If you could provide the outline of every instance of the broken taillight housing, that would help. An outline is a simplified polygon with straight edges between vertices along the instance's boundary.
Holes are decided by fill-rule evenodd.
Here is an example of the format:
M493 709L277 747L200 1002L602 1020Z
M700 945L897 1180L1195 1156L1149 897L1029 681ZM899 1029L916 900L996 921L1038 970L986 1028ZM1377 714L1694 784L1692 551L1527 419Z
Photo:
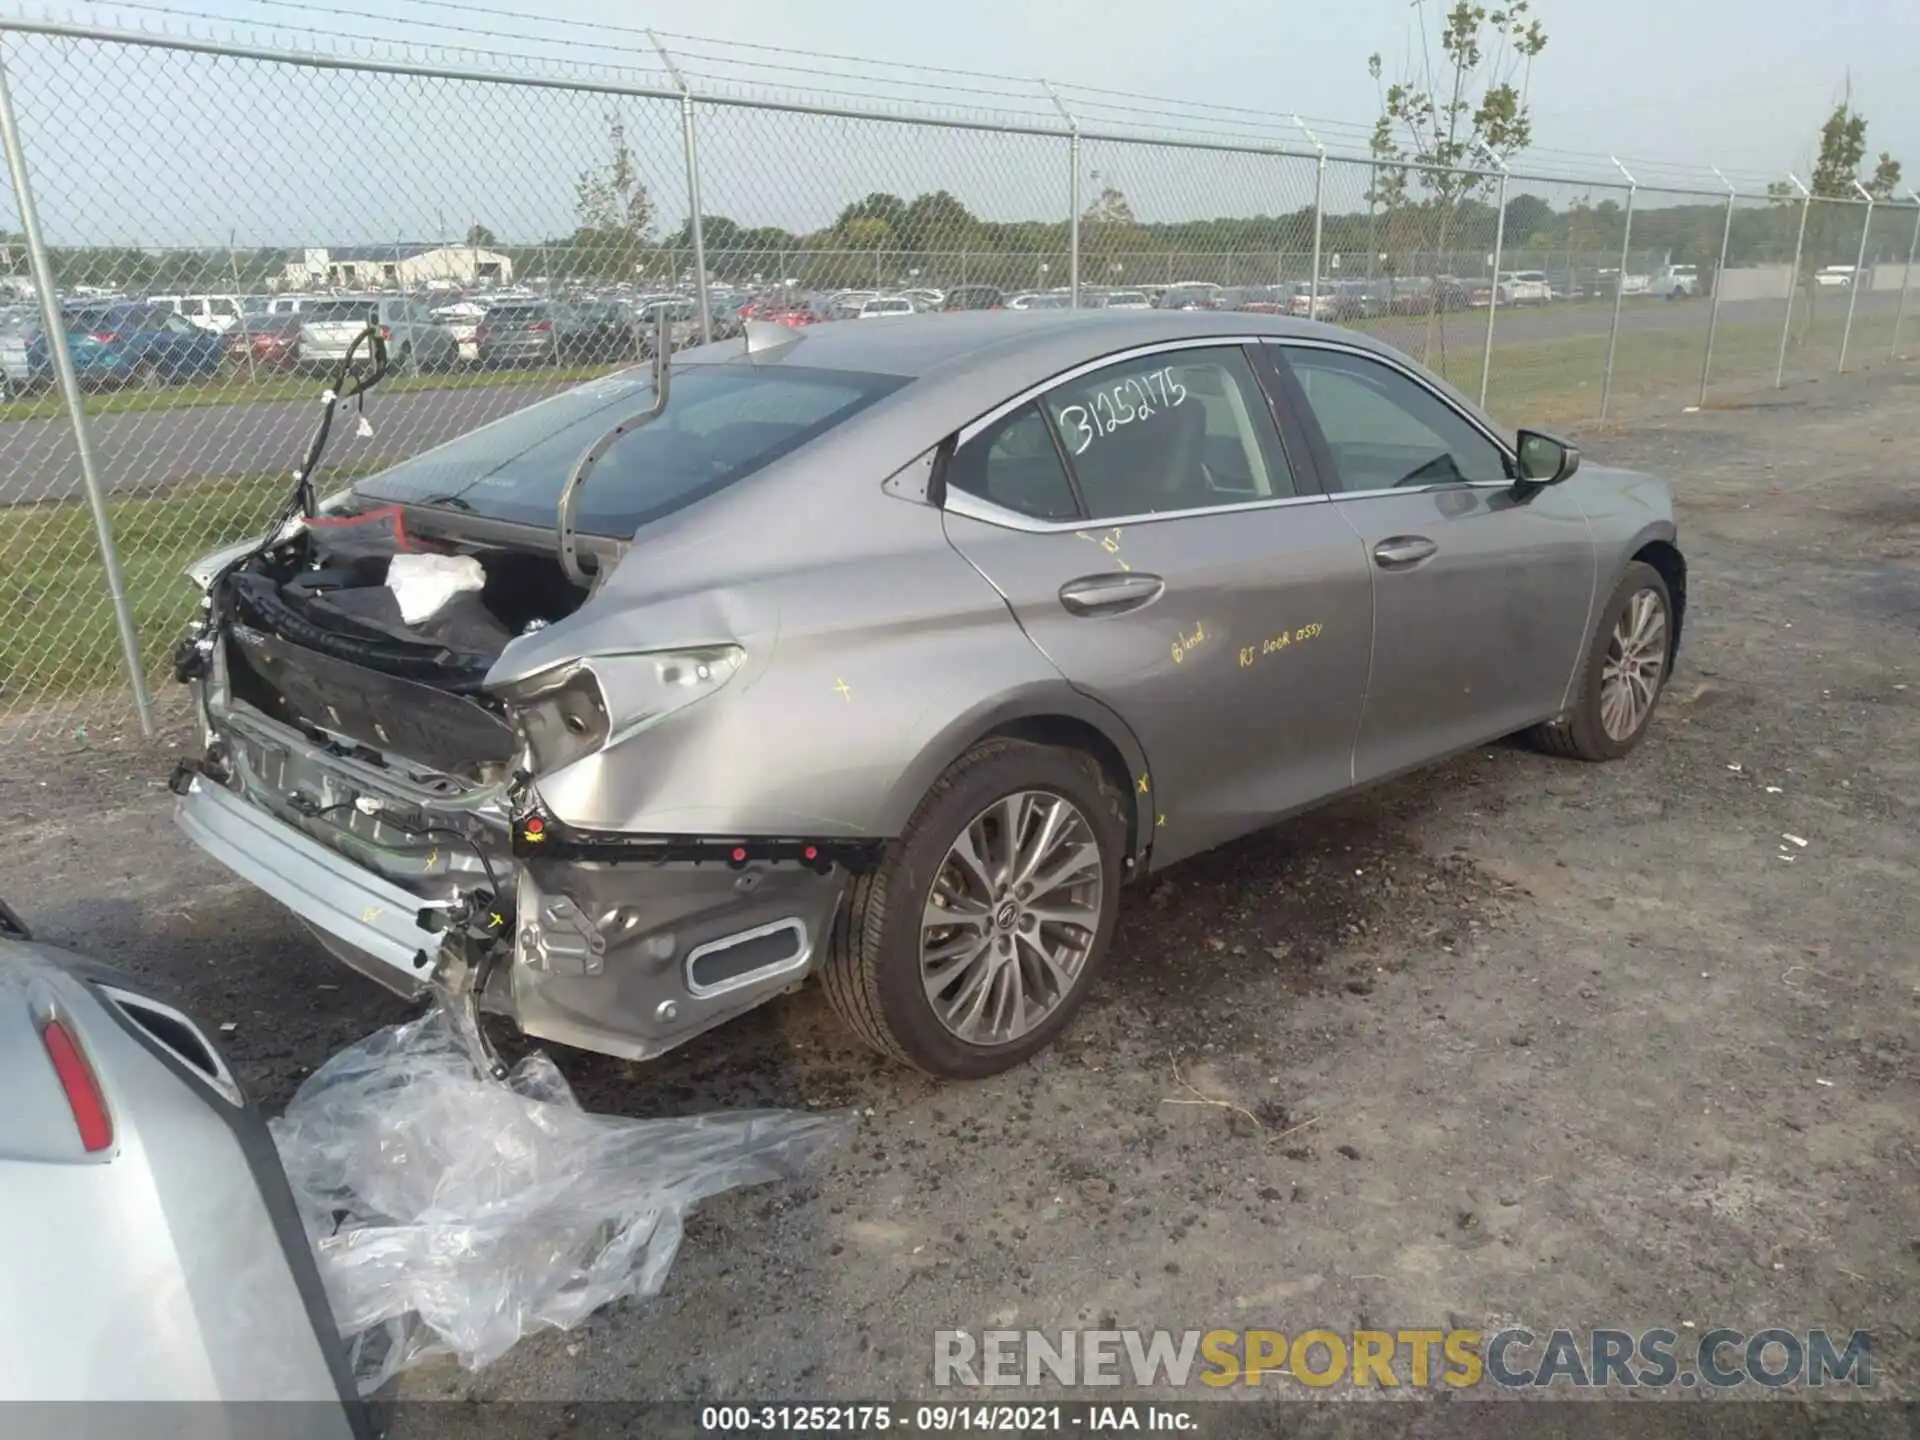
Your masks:
M739 646L712 646L673 651L599 655L567 663L502 688L527 745L536 773L546 774L644 729L720 688L740 669L746 655Z

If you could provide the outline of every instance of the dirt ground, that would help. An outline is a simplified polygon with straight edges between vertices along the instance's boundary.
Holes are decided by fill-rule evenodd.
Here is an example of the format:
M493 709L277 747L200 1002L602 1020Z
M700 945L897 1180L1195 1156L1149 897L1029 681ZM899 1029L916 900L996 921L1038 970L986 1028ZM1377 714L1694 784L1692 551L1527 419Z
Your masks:
M1672 477L1694 579L1681 665L1646 744L1625 763L1581 767L1499 744L1178 867L1125 897L1115 965L1062 1046L991 1083L944 1088L875 1060L808 989L646 1067L559 1052L588 1106L636 1116L754 1105L860 1107L860 1132L797 1183L733 1193L699 1207L664 1296L528 1342L477 1378L443 1365L405 1377L405 1394L551 1399L900 1397L928 1393L933 1332L941 1328L1431 1326L1812 1327L1873 1330L1880 1393L1920 1393L1920 945L1920 472L1920 374L1909 366L1588 438L1591 456ZM0 797L23 837L4 864L7 895L43 933L156 978L228 1037L238 1070L273 1109L330 1050L404 1011L324 956L288 918L188 850L169 821L165 755L102 740L7 756Z

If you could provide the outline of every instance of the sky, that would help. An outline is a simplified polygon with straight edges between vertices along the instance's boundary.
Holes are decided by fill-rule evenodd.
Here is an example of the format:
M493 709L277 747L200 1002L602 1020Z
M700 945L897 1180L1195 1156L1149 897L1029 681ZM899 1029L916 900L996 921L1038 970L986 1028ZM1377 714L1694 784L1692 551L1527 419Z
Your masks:
M1015 75L1040 75L1074 84L1367 123L1378 109L1365 58L1378 50L1392 75L1408 57L1420 15L1435 29L1442 0L1350 0L1315 4L1244 0L969 0L961 16L896 0L707 0L697 6L648 0L491 0L496 7L520 13L682 31L718 39ZM1854 102L1869 118L1869 144L1920 161L1920 11L1908 0L1829 0L1823 5L1765 0L1534 0L1550 42L1531 75L1537 141L1546 146L1771 174L1809 162L1819 124L1851 79ZM306 7L289 3L263 9L251 0L203 0L191 9L292 19ZM360 6L407 14L406 0L375 7Z
M1094 89L1262 112L1271 144L1298 113L1337 149L1359 150L1379 104L1366 57L1380 51L1390 78L1405 73L1446 0L1274 4L1269 0L971 0L960 12L884 0L489 0L471 6L436 0L74 0L58 18L210 32L206 17L263 27L306 27L340 37L412 38L524 56L546 35L567 59L659 68L641 28L659 26L699 87L752 75L796 87L862 90L854 65L732 46L775 47L1059 82L1076 107L1102 104ZM142 243L200 243L209 233L237 233L239 243L430 238L463 231L469 215L519 239L568 229L575 161L602 130L600 101L534 92L509 96L320 75L279 80L171 59L109 57L102 74L46 41L13 60L15 90L51 229L105 239L108 221ZM1600 178L1617 153L1643 183L1712 187L1716 165L1753 196L1790 168L1806 175L1824 117L1847 88L1869 122L1869 152L1888 149L1920 173L1920 18L1909 0L1831 0L1819 9L1767 0L1533 0L1549 40L1528 78L1538 166ZM1058 165L1046 142L720 110L703 119L704 209L798 229L818 224L869 188L910 194L948 184L980 213L1008 219L1057 209ZM1229 156L1202 163L1089 143L1087 170L1122 179L1141 219L1292 210L1311 199L1311 166L1240 166ZM686 213L675 106L638 103L629 121L667 229ZM979 105L948 85L1020 95L1003 103L1051 122L1050 103L1036 84L925 74L892 96ZM121 94L125 123L74 122L76 90ZM1361 204L1362 171L1336 176L1340 208ZM0 14L35 14L38 0L0 0ZM1140 125L1154 102L1112 99ZM1558 207L1573 190L1542 194Z
M1014 75L1040 75L1075 84L1368 124L1379 108L1365 58L1378 50L1391 75L1405 69L1422 17L1432 32L1446 0L1348 0L1316 4L1239 0L969 0L961 13L891 0L674 0L490 0L491 8L516 14L695 34L715 39ZM1767 175L1809 164L1819 125L1851 80L1853 101L1869 118L1869 145L1920 161L1920 13L1909 0L1828 0L1822 5L1771 0L1533 0L1550 40L1532 75L1531 96L1539 145ZM372 16L415 17L429 30L459 22L468 29L441 32L451 43L486 44L477 31L515 29L513 22L403 1L332 0L351 19L291 0L162 0L180 10L323 27L379 29ZM29 8L19 0L0 0L0 10Z
M1535 0L1550 42L1531 75L1537 138L1544 145L1769 172L1807 162L1820 123L1852 75L1854 103L1869 117L1869 140L1920 161L1920 12L1910 0L1799 0ZM692 17L669 23L679 6L576 0L543 13L633 17L661 11L660 25L725 38L1051 77L1115 89L1370 122L1379 107L1365 58L1378 51L1392 76L1406 59L1422 12L1433 30L1442 0L1428 0L1423 12L1402 0L1273 3L1262 0L970 0L963 25L933 20L930 9L891 0L706 0Z

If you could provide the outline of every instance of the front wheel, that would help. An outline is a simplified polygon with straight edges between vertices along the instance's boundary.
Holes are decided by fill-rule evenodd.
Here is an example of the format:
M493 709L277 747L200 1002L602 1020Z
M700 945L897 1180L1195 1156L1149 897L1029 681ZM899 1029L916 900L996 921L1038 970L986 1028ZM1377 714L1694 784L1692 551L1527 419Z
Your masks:
M933 786L876 872L856 878L840 911L822 968L822 985L832 1006L859 1036L875 1048L938 1078L975 1080L1008 1070L1044 1048L1067 1026L1103 965L1114 928L1127 832L1122 799L1094 760L1083 753L1007 740L989 740L962 757Z
M1652 566L1636 561L1628 566L1603 612L1584 659L1574 704L1565 716L1529 731L1528 738L1541 750L1569 758L1597 761L1619 758L1635 747L1644 736L1669 673L1674 651L1672 601L1666 582Z

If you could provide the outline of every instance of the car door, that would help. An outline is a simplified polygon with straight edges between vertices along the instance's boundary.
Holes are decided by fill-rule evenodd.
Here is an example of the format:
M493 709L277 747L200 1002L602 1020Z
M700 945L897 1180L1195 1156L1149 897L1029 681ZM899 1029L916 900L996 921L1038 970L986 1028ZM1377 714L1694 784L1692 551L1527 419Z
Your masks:
M1595 584L1595 551L1576 485L1555 487L1515 500L1511 453L1481 421L1405 364L1330 343L1290 341L1276 346L1285 385L1296 387L1297 410L1337 513L1359 534L1374 577L1373 659L1355 755L1355 781L1366 783L1550 717L1562 709L1586 637Z
M1130 727L1148 759L1149 773L1134 778L1137 811L1153 828L1156 867L1246 832L1348 785L1370 644L1371 602L1368 564L1352 530L1311 486L1309 466L1289 458L1251 357L1238 342L1211 340L1150 348L1080 368L968 427L943 470L946 529L952 543L1003 595L1028 636L1076 688L1101 701Z

